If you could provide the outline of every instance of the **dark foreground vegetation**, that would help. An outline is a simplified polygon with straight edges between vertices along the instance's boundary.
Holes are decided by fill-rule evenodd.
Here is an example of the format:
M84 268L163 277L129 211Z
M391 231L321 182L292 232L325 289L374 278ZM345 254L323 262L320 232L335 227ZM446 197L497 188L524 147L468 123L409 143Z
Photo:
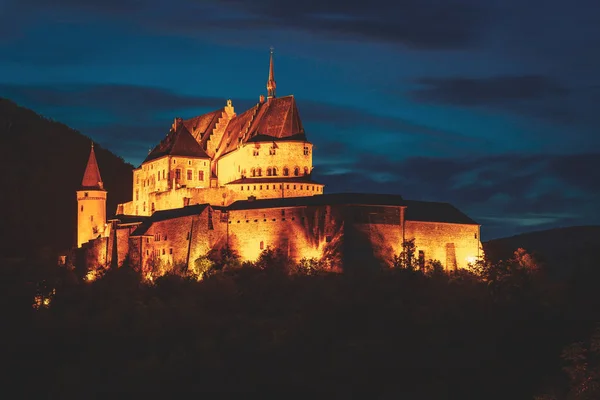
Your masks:
M599 273L597 268L575 268L569 278L559 283L548 280L542 267L522 251L510 260L491 266L480 265L475 272L446 274L435 269L424 272L405 267L352 275L293 268L276 257L263 257L259 265L220 266L200 282L171 274L157 279L153 284L144 283L138 273L126 266L109 272L93 283L84 283L74 270L29 262L7 263L1 268L3 373L4 391L14 386L22 398L37 392L47 397L83 397L112 392L141 392L165 395L186 392L252 392L292 396L305 390L340 397L427 399L533 399L535 395L545 399L599 399L597 351L600 340L593 334L600 318ZM49 307L31 307L36 294L49 299Z

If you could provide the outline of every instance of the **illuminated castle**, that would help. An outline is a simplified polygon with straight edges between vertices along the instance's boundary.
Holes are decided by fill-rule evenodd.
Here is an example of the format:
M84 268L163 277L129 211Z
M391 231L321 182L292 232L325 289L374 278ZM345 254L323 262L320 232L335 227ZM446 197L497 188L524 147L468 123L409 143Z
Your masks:
M375 259L385 264L401 252L404 240L414 239L419 260L437 259L449 270L464 267L480 255L479 225L450 204L412 201L393 195L349 194L323 194L324 186L312 179L312 144L308 141L293 96L276 97L273 56L271 51L266 99L263 95L255 106L237 116L229 99L221 109L187 120L176 118L169 132L133 173L132 201L119 205L115 218L106 221L106 194L92 147L78 199L78 247L83 249L88 267L120 265L127 256L131 264L145 272L159 260L163 266L187 265L212 250L226 247L235 250L243 259L254 260L266 247L279 248L294 260L335 255L345 268Z

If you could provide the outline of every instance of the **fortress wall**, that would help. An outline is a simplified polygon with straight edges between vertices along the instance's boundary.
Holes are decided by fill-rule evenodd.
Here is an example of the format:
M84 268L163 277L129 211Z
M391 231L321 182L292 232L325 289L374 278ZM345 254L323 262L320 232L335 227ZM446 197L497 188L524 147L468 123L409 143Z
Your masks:
M105 237L101 237L89 241L82 246L85 248L85 266L89 269L96 269L105 267L107 259L106 257L107 253L107 246L109 238Z
M125 226L118 227L116 232L117 240L118 266L120 267L122 266L130 250L129 248L130 242L129 238L131 234L137 226L133 225Z
M236 249L243 260L256 260L262 250L268 247L281 249L293 260L298 261L303 258L320 258L324 250L326 243L327 222L325 218L327 207L298 207L267 209L243 210L231 211L229 217L229 243L231 248Z
M481 245L479 237L479 225L473 225L432 222L410 221L406 221L406 227L405 236L406 240L415 239L416 255L417 257L419 250L424 251L425 260L433 259L441 262L447 270L453 270L456 268L467 268L467 263L475 260L480 253L479 252Z

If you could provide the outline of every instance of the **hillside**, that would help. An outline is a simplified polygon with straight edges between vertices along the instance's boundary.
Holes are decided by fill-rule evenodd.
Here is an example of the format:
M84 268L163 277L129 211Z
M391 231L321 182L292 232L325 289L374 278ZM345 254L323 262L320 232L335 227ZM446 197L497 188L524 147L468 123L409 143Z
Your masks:
M0 199L0 212L2 223L2 240L0 244L0 255L11 257L44 253L50 255L57 251L63 251L74 244L76 232L76 200L75 191L79 188L90 150L90 139L65 125L43 117L6 99L0 98L0 144L3 154L0 158L2 195ZM107 208L108 215L113 214L117 203L131 200L132 166L97 144L95 149L103 180L108 191Z
M600 248L600 226L577 226L532 232L499 239L491 240L483 244L486 255L493 262L510 258L513 252L520 247L537 256L539 260L543 262L552 274L562 276L576 268L588 268L598 263L597 253Z

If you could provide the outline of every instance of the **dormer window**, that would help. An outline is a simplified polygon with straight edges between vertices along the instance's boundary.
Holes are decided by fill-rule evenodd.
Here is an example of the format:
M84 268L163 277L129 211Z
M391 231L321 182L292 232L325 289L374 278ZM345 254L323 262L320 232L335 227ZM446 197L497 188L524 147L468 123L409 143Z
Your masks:
M275 155L276 153L276 149L273 147L272 146L269 150L269 154L271 155Z

